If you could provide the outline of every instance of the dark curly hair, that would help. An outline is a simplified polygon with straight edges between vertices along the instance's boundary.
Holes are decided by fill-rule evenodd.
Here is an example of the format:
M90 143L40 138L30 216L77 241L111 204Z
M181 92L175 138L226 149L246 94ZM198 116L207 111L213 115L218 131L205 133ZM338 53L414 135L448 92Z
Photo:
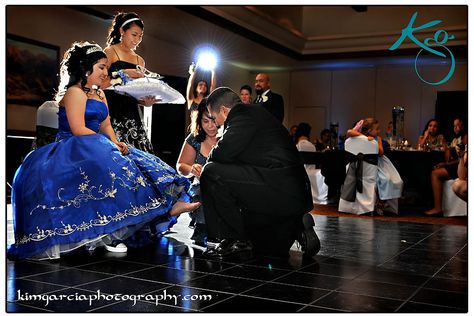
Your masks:
M100 46L94 43L88 42L74 42L70 48L64 53L60 68L60 83L55 97L56 101L59 101L65 93L68 88L79 83L82 89L84 89L87 82L87 74L93 72L93 65L97 63L101 59L107 57ZM90 48L93 52L87 53Z
M198 106L198 110L193 111L191 114L191 120L190 131L193 135L195 137L196 141L200 143L204 141L206 137L206 133L202 126L202 121L203 115L206 115L207 111L207 98L203 98L199 105Z
M144 23L136 13L132 12L126 13L120 12L115 15L113 20L112 25L109 29L107 40L107 45L113 45L121 42L120 37L121 39L120 28L122 27L124 31L125 31L135 24L143 30L144 30ZM124 26L123 23L131 19L139 19L128 22Z
M438 124L438 128L435 136L439 135L440 133L439 127L439 123L437 119L430 119L425 125L425 126L422 133L420 134L423 135L425 131L427 131L431 122L436 122Z
M198 84L201 82L204 82L206 85L206 94L205 92L204 97L206 97L208 96L210 92L208 91L210 90L208 82L203 78L195 78L193 85L193 94L195 99L198 96L197 91Z
M252 93L252 88L248 85L243 85L240 89L240 91L245 90L249 91L250 96Z
M298 124L294 137L294 138L295 143L297 143L299 138L302 136L310 137L311 130L311 126L308 123L302 122Z

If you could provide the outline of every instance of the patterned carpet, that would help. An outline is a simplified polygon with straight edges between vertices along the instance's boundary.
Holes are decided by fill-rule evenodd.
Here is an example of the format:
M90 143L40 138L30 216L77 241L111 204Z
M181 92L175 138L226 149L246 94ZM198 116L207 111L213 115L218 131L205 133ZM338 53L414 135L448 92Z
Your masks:
M384 221L412 222L417 223L430 224L453 225L458 225L467 226L468 220L467 216L459 217L430 217L426 216L420 211L410 211L404 210L398 215L387 213L382 216L376 214L372 215L355 215L346 213L338 212L337 205L327 205L315 204L314 208L310 213L320 215L326 216L347 217L352 217L361 218Z

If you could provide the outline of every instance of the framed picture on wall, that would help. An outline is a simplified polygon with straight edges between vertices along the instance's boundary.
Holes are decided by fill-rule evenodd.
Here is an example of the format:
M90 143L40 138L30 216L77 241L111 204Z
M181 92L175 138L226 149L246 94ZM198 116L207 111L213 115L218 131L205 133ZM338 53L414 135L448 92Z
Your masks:
M39 107L44 102L53 98L58 85L59 57L59 47L57 46L11 34L7 34L6 49L6 72L7 86L6 90L7 104L14 104L27 105Z

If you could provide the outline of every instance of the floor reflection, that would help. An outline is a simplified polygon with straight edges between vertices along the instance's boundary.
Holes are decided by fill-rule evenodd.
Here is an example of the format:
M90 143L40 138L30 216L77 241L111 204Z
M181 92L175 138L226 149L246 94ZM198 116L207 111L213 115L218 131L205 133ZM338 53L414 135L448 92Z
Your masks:
M295 243L288 258L261 257L244 254L222 260L208 260L202 256L204 248L193 243L190 239L189 216L183 215L171 231L152 241L145 231L128 241L129 251L125 253L112 253L99 249L91 253L80 250L64 256L59 260L35 262L31 261L7 262L7 311L12 312L179 312L192 311L215 312L431 312L467 312L467 227L375 221L368 219L316 216L316 229L321 240L322 250L312 258L304 258ZM46 305L43 300L19 297L19 293L48 295L52 298L75 296L72 301L62 300L51 301ZM91 303L78 299L96 296L98 292L106 296ZM121 294L121 300L111 298Z

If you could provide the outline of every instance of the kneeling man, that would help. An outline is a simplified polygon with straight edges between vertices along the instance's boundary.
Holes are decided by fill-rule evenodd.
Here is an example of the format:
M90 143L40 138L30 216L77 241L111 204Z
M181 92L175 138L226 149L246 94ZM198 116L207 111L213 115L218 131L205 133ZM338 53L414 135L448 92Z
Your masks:
M208 248L204 255L211 257L223 257L239 252L252 250L257 253L270 255L287 256L290 248L295 240L299 241L306 256L312 256L318 252L320 247L319 240L314 230L314 219L308 212L313 208L310 181L289 134L283 125L262 107L242 104L237 94L227 87L221 87L213 91L209 96L207 102L208 111L218 126L224 125L224 134L209 155L208 162L202 171L200 180L202 201L208 233L208 238L221 240L216 248Z

